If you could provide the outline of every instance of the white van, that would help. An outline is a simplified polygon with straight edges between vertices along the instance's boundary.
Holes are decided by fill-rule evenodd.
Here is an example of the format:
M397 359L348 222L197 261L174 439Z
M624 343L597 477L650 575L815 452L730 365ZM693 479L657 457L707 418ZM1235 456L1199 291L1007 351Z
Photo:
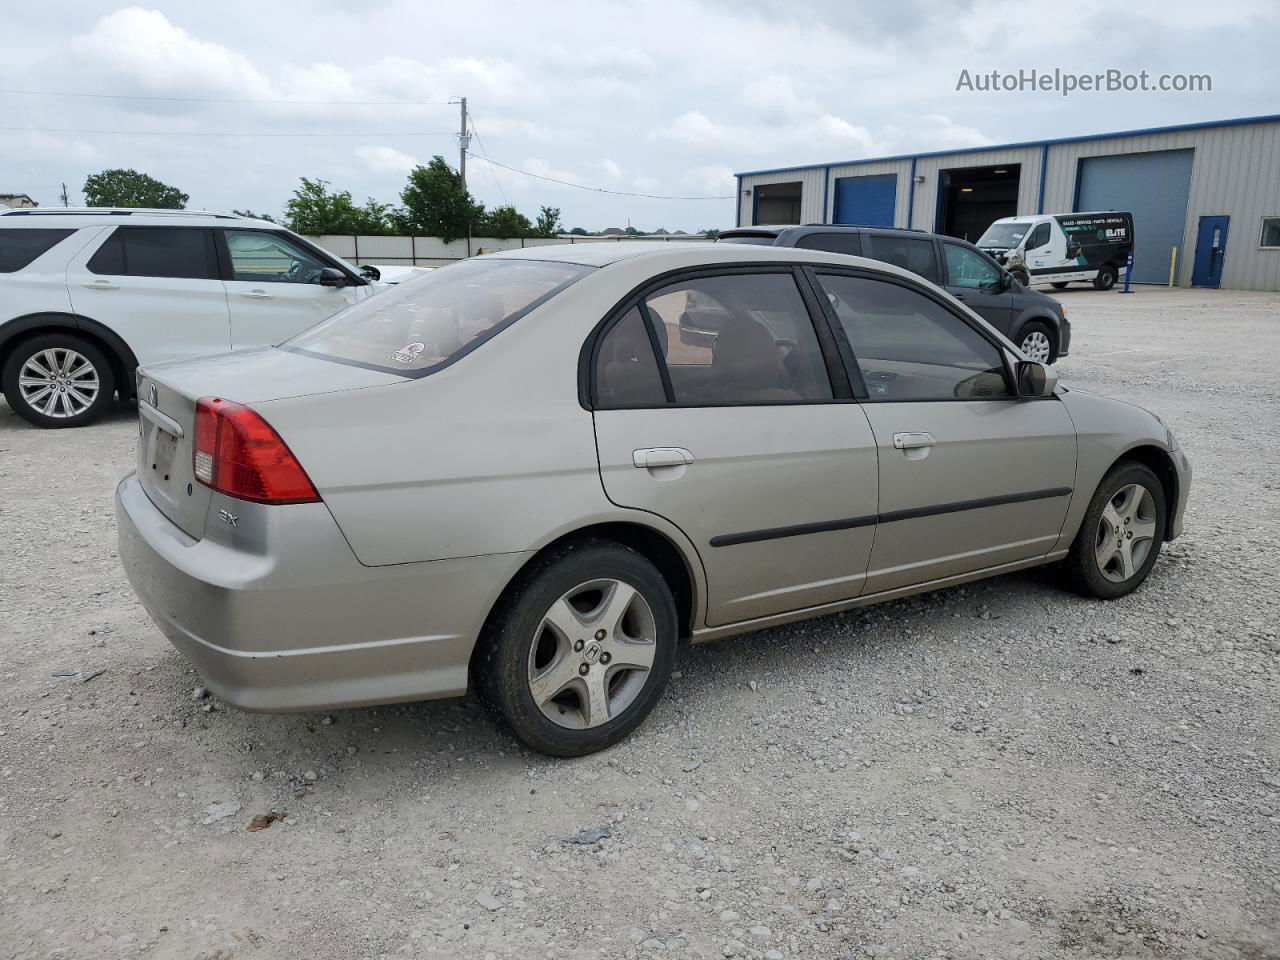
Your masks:
M1096 289L1105 290L1114 286L1133 248L1134 230L1132 213L1119 211L1009 217L995 221L975 244L992 256L1026 285L1050 284L1060 290L1073 281L1091 281Z

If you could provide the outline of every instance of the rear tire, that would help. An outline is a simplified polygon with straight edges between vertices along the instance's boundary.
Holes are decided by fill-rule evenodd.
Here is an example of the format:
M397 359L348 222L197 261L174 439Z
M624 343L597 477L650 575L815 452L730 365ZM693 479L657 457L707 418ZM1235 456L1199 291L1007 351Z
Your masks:
M1117 280L1118 274L1116 267L1110 264L1105 264L1099 270L1093 281L1094 287L1099 290L1109 290L1114 286Z
M1050 284L1054 289L1061 290L1067 288L1069 282L1054 282Z
M1145 581L1155 563L1164 539L1166 520L1166 500L1162 483L1151 469L1133 461L1122 461L1108 472L1097 488L1067 557L1066 570L1071 586L1084 595L1102 599L1114 599L1129 593Z
M53 429L85 426L99 418L109 408L115 389L115 379L111 365L102 350L90 341L74 334L54 332L36 336L21 343L12 350L0 374L4 395L14 412L36 426Z
M649 561L634 550L604 539L574 541L534 561L506 591L486 624L471 663L471 683L487 706L509 725L517 737L534 750L559 757L581 756L606 748L626 737L644 720L660 698L674 663L678 632L675 601L665 579Z

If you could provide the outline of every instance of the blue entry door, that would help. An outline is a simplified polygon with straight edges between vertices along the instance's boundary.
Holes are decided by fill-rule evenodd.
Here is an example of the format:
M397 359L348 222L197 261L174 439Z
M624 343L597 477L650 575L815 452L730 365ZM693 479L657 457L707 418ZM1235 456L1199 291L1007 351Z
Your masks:
M834 223L890 227L894 226L897 174L838 177L835 182Z
M1229 216L1200 216L1192 279L1192 286L1215 288L1220 286L1222 269L1224 264L1229 222Z

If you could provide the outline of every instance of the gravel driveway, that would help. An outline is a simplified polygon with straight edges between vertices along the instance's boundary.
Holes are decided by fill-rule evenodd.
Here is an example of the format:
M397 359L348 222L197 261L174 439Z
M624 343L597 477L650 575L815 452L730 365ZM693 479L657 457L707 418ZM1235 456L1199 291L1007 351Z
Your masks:
M1130 297L1083 288L1062 293L1075 327L1074 355L1060 363L1064 383L1149 405L1168 421L1196 466L1185 536L1166 550L1145 588L1109 605L1063 592L1050 570L1015 576L684 650L668 695L635 737L606 753L565 763L526 753L470 700L289 716L244 715L201 695L199 680L136 605L116 560L111 492L134 458L135 413L122 406L104 423L79 431L37 432L0 405L0 693L0 957L354 958L909 957L1280 958L1280 598L1275 583L1280 537L1280 294L1144 289ZM274 812L283 819L251 833L252 818Z

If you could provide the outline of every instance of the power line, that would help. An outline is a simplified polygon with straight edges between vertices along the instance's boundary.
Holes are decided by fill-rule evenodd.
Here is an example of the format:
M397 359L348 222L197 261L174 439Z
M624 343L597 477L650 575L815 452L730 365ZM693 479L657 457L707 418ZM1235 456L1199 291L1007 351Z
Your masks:
M502 198L505 205L510 206L510 203L507 197L495 170L490 165L489 169L493 180ZM468 115L472 132L480 146L482 151L487 152L474 121L474 112L469 112Z
M504 164L468 150L469 154L488 163L515 173L545 181L598 193L650 199L694 201L715 200L730 200L735 199L734 195L712 196L687 196L661 195L613 190L605 188L590 186L534 173Z
M193 103L316 105L404 106L430 106L449 105L449 101L375 101L226 98L161 96L94 93L88 92L49 91L14 89L0 89L0 94L59 97Z
M346 137L369 138L412 137L454 137L455 133L409 131L395 132L352 132L346 131L324 132L283 132L165 131L56 128L0 126L0 131L146 136L232 137Z

